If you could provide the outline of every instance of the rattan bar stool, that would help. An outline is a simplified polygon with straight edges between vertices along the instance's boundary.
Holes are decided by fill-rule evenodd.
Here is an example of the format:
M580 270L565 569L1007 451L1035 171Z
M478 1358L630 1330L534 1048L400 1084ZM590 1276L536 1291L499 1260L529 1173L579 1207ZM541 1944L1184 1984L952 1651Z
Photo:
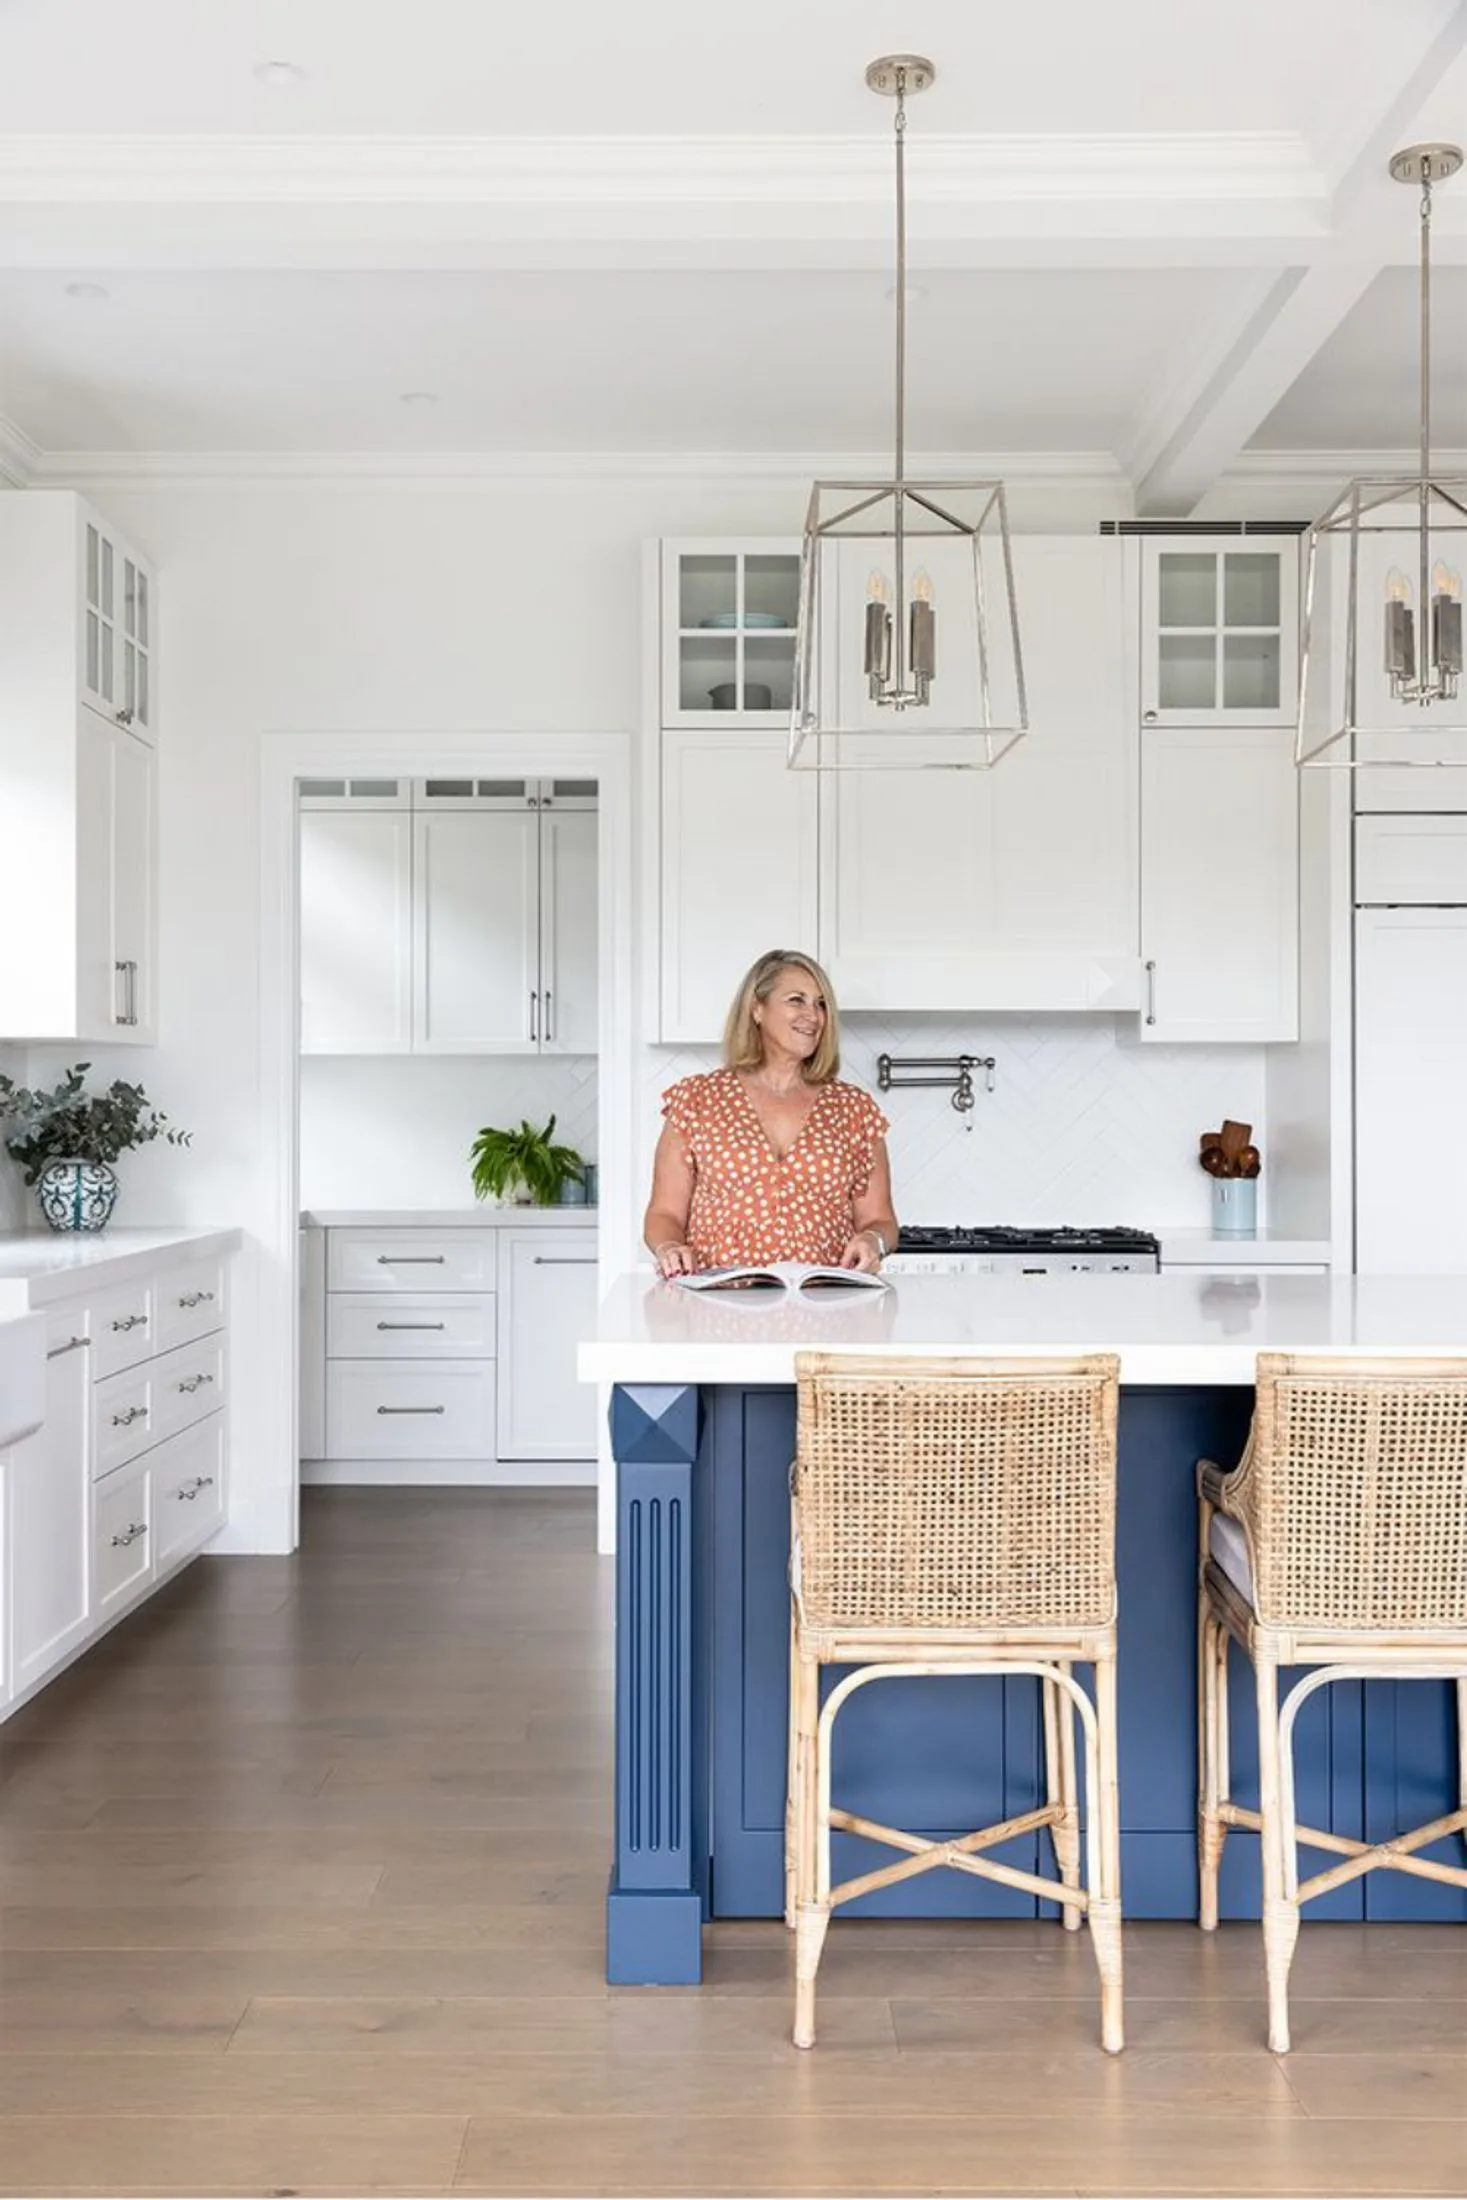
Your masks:
M832 1910L860 1896L938 1867L953 1867L1062 1904L1067 1925L1088 1917L1100 1974L1103 2046L1116 2053L1123 2045L1116 1696L1115 1494L1118 1361L1111 1354L1060 1360L893 1358L798 1353L798 1438L793 1472L791 1758L787 1844L787 1907L796 1929L795 2045L814 2045L816 1977ZM1033 1675L1043 1683L1048 1797L1037 1809L951 1841L931 1841L831 1806L831 1762L834 1721L854 1691L875 1682L936 1674ZM831 1829L841 1829L904 1852L902 1860L831 1887ZM982 1853L1037 1828L1049 1828L1060 1878L1056 1883ZM1075 1719L1084 1737L1086 1870L1081 1884ZM831 1663L856 1668L838 1680L820 1705L820 1668ZM1094 1700L1074 1677L1074 1663L1094 1665Z
M1199 1760L1200 1924L1208 1931L1217 1925L1219 1868L1227 1832L1239 1826L1261 1834L1269 2047L1280 2054L1289 2050L1288 1979L1303 1903L1379 1867L1467 1887L1467 1871L1413 1852L1467 1826L1467 1359L1374 1359L1263 1354L1257 1362L1254 1422L1241 1463L1230 1473L1200 1461ZM1463 1808L1383 1843L1369 1843L1296 1823L1291 1736L1299 1709L1314 1691L1336 1680L1366 1678L1456 1680ZM1243 1646L1254 1666L1258 1704L1260 1809L1248 1809L1230 1800L1226 1662L1231 1639ZM1299 1842L1347 1859L1300 1882ZM1279 1703L1279 1668L1312 1667Z

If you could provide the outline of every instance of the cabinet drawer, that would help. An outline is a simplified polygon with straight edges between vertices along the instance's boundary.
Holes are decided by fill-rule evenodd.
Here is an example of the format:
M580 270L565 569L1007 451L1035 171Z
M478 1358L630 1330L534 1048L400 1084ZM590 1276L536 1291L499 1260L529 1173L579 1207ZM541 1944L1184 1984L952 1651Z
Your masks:
M355 1459L485 1459L494 1457L495 1397L493 1361L446 1361L433 1365L338 1359L327 1363L327 1457Z
M1467 816L1459 814L1363 816L1356 820L1355 901L1360 904L1415 905L1457 905L1467 902Z
M422 1358L491 1359L495 1351L495 1298L489 1294L425 1294L335 1293L328 1299L327 1348L329 1358L380 1359Z
M183 1262L158 1273L155 1289L157 1348L160 1353L221 1328L226 1318L224 1267L218 1259Z
M93 1488L93 1621L106 1619L117 1606L126 1603L152 1572L151 1475L147 1466L125 1470Z
M154 1525L154 1563L158 1569L174 1561L185 1551L203 1545L221 1523L224 1513L226 1458L226 1428L224 1415L217 1411L191 1429L159 1446L148 1460Z
M94 1474L102 1477L161 1441L218 1409L225 1401L226 1361L224 1338L222 1334L190 1344L103 1381L95 1387Z
M156 1354L154 1279L145 1276L97 1293L91 1300L91 1364L94 1379L100 1380Z
M334 1229L328 1233L328 1290L355 1292L493 1292L496 1232L466 1228L434 1232L398 1230Z

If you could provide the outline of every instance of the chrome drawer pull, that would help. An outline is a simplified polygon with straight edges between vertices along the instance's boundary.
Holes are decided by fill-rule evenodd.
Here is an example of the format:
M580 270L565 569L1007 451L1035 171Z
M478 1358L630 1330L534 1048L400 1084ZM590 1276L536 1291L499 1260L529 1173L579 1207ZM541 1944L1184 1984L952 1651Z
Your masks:
M84 1336L73 1336L65 1343L49 1349L46 1354L47 1361L67 1354L77 1349L89 1346L91 1340Z
M441 1321L435 1322L402 1322L378 1321L376 1326L379 1331L442 1331L446 1329L446 1323Z
M396 1407L385 1405L379 1405L376 1410L379 1416L396 1415L443 1415L447 1409L442 1404L428 1407Z
M421 1264L444 1265L447 1257L442 1255L426 1256L396 1256L380 1255L376 1257L378 1265L398 1265Z
M145 1325L148 1318L146 1314L137 1313L120 1319L114 1319L111 1323L111 1328L114 1333L126 1333L138 1326Z
M132 1406L120 1414L113 1414L110 1419L114 1427L127 1427L140 1418L146 1420L149 1409L145 1406Z
M197 1391L201 1386L212 1383L215 1378L209 1373L201 1373L193 1377L180 1380L176 1387L181 1393L190 1394Z
M213 1485L214 1478L210 1476L199 1476L190 1484L181 1485L175 1493L177 1499L193 1501L202 1490Z
M194 1308L206 1302L212 1302L214 1295L213 1291L202 1290L189 1294L180 1296L177 1302L179 1307L186 1310Z
M531 1264L538 1265L596 1265L597 1256L553 1256L533 1255Z
M130 1525L126 1532L120 1535L114 1534L111 1538L111 1547L116 1548L126 1548L148 1532L146 1523Z

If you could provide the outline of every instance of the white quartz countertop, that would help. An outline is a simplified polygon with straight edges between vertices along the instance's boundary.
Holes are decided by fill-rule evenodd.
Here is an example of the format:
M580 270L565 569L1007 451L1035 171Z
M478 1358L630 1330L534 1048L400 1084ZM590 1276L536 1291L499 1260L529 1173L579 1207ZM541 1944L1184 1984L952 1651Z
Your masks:
M1218 1235L1207 1227L1163 1229L1157 1232L1161 1249L1160 1256L1163 1268L1193 1265L1226 1265L1241 1268L1261 1268L1278 1265L1329 1264L1333 1253L1329 1239L1312 1239L1264 1228L1247 1237Z
M413 1209L383 1207L358 1210L303 1210L300 1219L303 1227L338 1228L354 1227L377 1228L399 1227L417 1230L466 1227L596 1227L599 1210L585 1205L519 1206L508 1204L465 1208Z
M1190 1275L1184 1270L1161 1275L905 1276L884 1293L864 1293L835 1305L760 1294L701 1296L659 1281L648 1271L622 1276L600 1306L597 1336L579 1347L580 1379L621 1382L791 1383L795 1352L815 1348L896 1354L995 1353L1011 1355L1118 1351L1123 1382L1139 1384L1251 1384L1259 1350L1467 1354L1467 1277L1398 1278L1284 1274Z
M231 1253L239 1248L243 1238L239 1228L215 1229L164 1226L111 1228L101 1233L37 1232L0 1233L0 1315L21 1313L157 1267L165 1261Z

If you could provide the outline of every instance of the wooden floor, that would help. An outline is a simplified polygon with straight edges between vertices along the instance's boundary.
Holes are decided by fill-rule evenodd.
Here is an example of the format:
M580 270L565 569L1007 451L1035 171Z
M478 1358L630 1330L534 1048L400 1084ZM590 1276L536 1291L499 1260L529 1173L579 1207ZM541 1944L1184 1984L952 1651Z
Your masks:
M298 1558L203 1561L0 1733L0 2191L19 2192L979 2193L1461 2193L1467 2189L1467 1942L1448 1929L1305 1926L1297 1959L1294 2056L1266 2054L1257 1929L1127 1928L1127 2054L1102 2056L1089 1946L1053 1926L833 1926L821 1979L822 2045L806 2056L788 2046L790 1948L777 1923L716 1928L704 1990L607 1990L600 1975L610 1787L611 1569L593 1557L587 1494L311 1492Z

